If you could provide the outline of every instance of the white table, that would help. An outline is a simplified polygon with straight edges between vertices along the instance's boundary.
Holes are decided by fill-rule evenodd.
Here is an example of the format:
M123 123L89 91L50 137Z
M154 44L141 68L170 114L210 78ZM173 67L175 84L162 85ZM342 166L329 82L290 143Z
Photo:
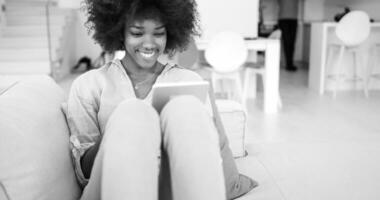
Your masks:
M279 80L280 58L280 40L274 39L259 38L257 39L245 40L248 50L255 51L265 51L265 69L266 71L264 81L265 79L264 96L264 112L269 114L270 113L275 113L278 111L279 93ZM196 43L198 50L205 50L209 41L207 40L197 40Z

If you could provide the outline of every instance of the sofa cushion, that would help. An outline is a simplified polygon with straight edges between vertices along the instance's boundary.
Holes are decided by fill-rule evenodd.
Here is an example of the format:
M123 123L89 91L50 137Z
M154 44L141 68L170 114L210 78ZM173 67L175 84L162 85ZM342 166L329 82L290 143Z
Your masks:
M246 127L246 115L244 110L243 105L235 101L231 100L217 99L216 104L218 108L225 131L227 137L229 141L229 146L231 149L234 158L244 157L245 153L245 148L244 143Z
M244 152L244 134L245 129L241 129L240 128L240 132L227 133L233 129L227 129L224 127L232 127L235 125L241 125L245 128L245 113L241 110L242 106L241 105L230 100L216 100L214 94L213 86L211 83L209 89L210 96L209 94L211 105L213 110L218 112L221 119L219 123L216 123L216 127L218 130L221 155L223 162L223 172L224 174L227 198L228 200L237 198L242 196L252 190L253 188L258 186L258 183L251 178L239 173L233 155L231 148L230 142L230 138L234 138L234 142L235 141L240 144L240 142L243 146L240 145ZM236 112L242 114L243 118L230 119L234 122L229 121L229 113L234 113ZM240 136L238 137L230 137L235 134ZM215 120L218 122L218 118L216 116ZM220 126L221 122L224 125ZM234 123L236 119L237 123Z
M223 167L226 185L227 195L227 199L234 199L242 196L250 191L259 184L256 181L249 177L239 173L235 161L233 157L243 157L245 152L244 145L245 124L246 120L245 112L242 108L241 104L231 100L216 100L216 105L220 114L221 118L225 131L225 136L220 135L221 153L223 160Z
M63 115L60 109L60 105L64 98L63 92L49 76L42 76L40 77L21 81L0 96L0 180L2 181L3 187L10 199L15 200L24 199L55 200L78 200L80 195L80 190L75 177L69 149L69 132Z

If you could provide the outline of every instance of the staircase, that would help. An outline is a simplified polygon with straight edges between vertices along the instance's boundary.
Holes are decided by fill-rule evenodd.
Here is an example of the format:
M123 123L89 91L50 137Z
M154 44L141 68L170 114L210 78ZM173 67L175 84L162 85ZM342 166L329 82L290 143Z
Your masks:
M60 47L62 44L62 38L68 18L69 11L67 10L58 8L54 0L50 2L49 10L50 32L51 60L49 54L49 42L46 13L47 0L5 0L5 24L0 29L0 87L8 82L13 82L18 79L28 76L43 74L54 75L54 67L51 66L51 61L53 66L58 67L60 60Z

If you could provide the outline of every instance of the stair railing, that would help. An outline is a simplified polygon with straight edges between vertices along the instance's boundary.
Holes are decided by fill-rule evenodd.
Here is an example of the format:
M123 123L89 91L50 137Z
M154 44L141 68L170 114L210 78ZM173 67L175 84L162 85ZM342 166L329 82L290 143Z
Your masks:
M45 6L45 11L46 23L47 37L48 49L49 61L51 72L50 72L52 77L55 78L56 74L55 72L55 68L53 64L52 51L51 31L50 22L50 8L52 4L52 2L51 0L47 0Z
M5 26L5 13L6 9L5 0L0 0L0 28ZM0 31L0 36L1 34L1 29Z
M56 81L62 78L66 75L70 73L70 69L75 61L75 41L76 35L75 28L76 12L74 8L60 7L57 0L47 0L46 5L46 16L48 45L50 66L51 71L51 75ZM64 27L60 27L64 30L63 31L57 44L53 46L53 41L54 37L52 34L51 22L52 16L52 6L59 8L58 10L65 13L65 22Z
M58 45L59 45L59 49L56 52L56 59L54 62L54 66L56 66L56 78L59 79L70 73L71 69L71 65L72 67L76 62L75 50L76 46L76 42L75 37L76 39L75 22L76 19L75 10L73 9L66 8L66 14L65 27Z

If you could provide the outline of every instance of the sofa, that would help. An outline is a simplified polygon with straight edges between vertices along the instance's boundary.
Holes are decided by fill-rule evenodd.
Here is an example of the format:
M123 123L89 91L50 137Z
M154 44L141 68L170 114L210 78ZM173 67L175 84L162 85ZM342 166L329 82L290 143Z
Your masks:
M76 180L69 149L69 132L64 114L61 110L61 105L65 100L65 95L62 89L49 76L41 76L19 81L0 92L0 200L76 200L80 198L81 190ZM223 124L227 124L226 131L240 172L254 178L261 185L238 200L259 199L282 199L280 193L275 187L265 169L256 158L254 150L250 145L244 145L244 134L239 133L246 125L240 121L244 118L238 117L239 113L234 112L234 107L225 103L220 104ZM235 126L233 121L237 119L240 125Z

